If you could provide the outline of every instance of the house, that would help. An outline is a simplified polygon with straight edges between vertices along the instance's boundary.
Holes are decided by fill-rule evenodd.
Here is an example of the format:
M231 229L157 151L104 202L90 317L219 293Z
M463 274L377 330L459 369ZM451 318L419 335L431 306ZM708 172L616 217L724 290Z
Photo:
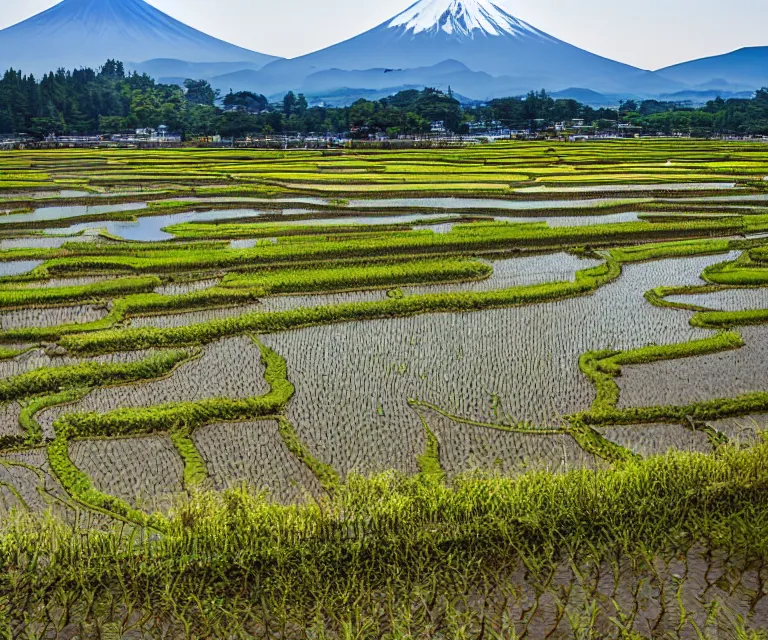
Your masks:
M445 134L447 130L446 129L444 121L435 121L431 123L431 133L436 134Z

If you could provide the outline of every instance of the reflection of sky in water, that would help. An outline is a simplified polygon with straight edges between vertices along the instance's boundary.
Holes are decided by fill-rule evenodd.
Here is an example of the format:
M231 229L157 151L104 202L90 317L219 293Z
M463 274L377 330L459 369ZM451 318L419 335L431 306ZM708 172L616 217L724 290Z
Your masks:
M597 185L587 185L575 187L561 186L540 186L515 189L516 193L584 193L607 192L638 191L673 191L735 189L736 183L730 182L712 182L710 183L671 183L649 184L619 184Z
M225 210L220 211L190 212L160 216L144 216L135 221L101 221L77 224L65 229L55 229L47 230L47 233L65 234L76 234L89 229L105 229L108 233L128 240L152 242L171 239L175 237L161 230L171 225L194 221L208 221L260 216L265 215L273 215L275 211L241 210Z
M557 227L572 227L589 226L603 224L634 222L638 222L638 212L626 212L617 214L582 216L562 216L530 217L515 217L497 216L495 219L502 222L515 223L538 223L543 222L554 228Z
M394 198L386 199L350 200L347 206L351 208L381 208L404 207L452 209L509 209L513 210L538 209L563 209L594 206L602 204L609 204L617 201L613 199L557 200L515 201L496 199L447 198ZM620 202L639 201L643 199L627 199Z
M0 262L0 276L12 276L24 274L29 272L41 265L44 261L12 261L8 262Z
M0 225L8 223L20 223L40 221L48 221L88 215L96 215L141 209L146 209L147 203L126 203L124 204L89 206L81 206L51 207L41 208L29 213L6 215L8 216L0 216Z
M104 229L111 234L128 240L149 242L167 240L175 237L162 229L178 224L188 222L202 222L274 215L275 211L241 210L225 210L223 211L189 212L162 216L148 216L140 218L136 222L120 221L103 221L77 224L64 229L49 229L47 233L74 235L87 230ZM458 217L459 214L413 214L396 216L329 218L319 218L308 220L280 220L267 223L288 226L306 226L387 225L445 219L447 217ZM581 226L627 222L633 222L638 220L636 211L617 214L586 216L505 217L501 216L494 218L500 222L519 223L536 223L543 222L552 227Z
M319 218L308 220L298 220L280 221L274 224L289 226L322 226L353 225L357 224L364 225L389 225L428 220L443 219L447 217L455 218L460 214L413 214L410 215L370 217L360 216L340 218Z

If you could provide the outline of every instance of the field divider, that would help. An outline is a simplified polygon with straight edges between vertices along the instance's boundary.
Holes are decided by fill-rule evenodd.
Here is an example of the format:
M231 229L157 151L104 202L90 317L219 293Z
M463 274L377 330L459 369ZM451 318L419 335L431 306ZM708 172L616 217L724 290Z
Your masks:
M296 390L287 378L287 365L285 359L252 337L260 350L265 368L264 378L271 390L265 395L241 400L222 398L183 402L149 407L118 409L107 413L63 414L54 422L55 439L48 444L48 453L51 466L56 476L69 495L79 503L139 525L163 531L166 524L164 516L157 514L145 514L124 501L94 488L88 475L77 468L69 457L68 447L70 440L119 436L145 435L168 432L184 464L184 483L187 490L196 491L207 477L206 465L191 436L195 429L216 422L266 419L272 417L278 420L281 434L291 452L317 476L324 488L331 492L338 486L338 477L332 469L313 458L304 444L300 442L292 427L282 415L286 405Z
M412 408L423 407L441 415L454 423L514 433L541 436L555 436L564 435L571 436L582 450L589 454L611 463L624 462L638 457L628 450L606 439L598 432L578 417L568 418L561 427L539 427L527 422L512 424L494 423L471 419L454 414L438 406L428 402L409 398L409 404Z
M593 417L616 410L620 396L620 389L615 379L620 376L622 366L647 364L660 361L704 355L738 349L744 346L741 335L735 332L721 332L712 336L698 340L669 345L651 345L628 351L610 351L610 350L587 352L580 357L579 364L580 369L592 382L596 390L596 397L591 406L590 413Z
M592 413L588 411L570 417L578 418L593 426L624 425L651 423L685 424L688 420L707 421L756 413L768 413L768 392L753 392L733 397L719 398L686 405L678 405L618 408Z
M296 309L278 312L260 312L194 325L165 329L149 328L113 330L79 335L74 331L62 338L60 344L74 353L84 354L123 350L132 350L152 346L161 347L202 344L224 337L247 333L258 333L262 334L340 322L410 316L429 312L464 312L558 300L590 293L599 287L618 278L621 272L619 263L609 258L604 264L577 272L575 282L567 281L523 286L486 292L469 292L421 295L375 301ZM6 341L18 338L17 334L6 333L3 337Z
M322 462L312 454L307 445L300 440L291 422L283 414L275 417L283 441L290 452L313 473L324 490L331 495L335 494L342 483L338 473L332 466Z
M150 293L163 282L156 276L141 276L114 279L82 286L29 289L3 289L0 284L0 308L9 309L31 307L47 307L59 304L88 301L94 302L115 296L130 294Z
M445 480L446 474L440 460L440 443L438 438L430 428L427 421L424 417L416 408L417 405L412 404L410 405L418 416L424 428L426 444L424 452L417 456L417 464L421 475L426 481L441 483Z

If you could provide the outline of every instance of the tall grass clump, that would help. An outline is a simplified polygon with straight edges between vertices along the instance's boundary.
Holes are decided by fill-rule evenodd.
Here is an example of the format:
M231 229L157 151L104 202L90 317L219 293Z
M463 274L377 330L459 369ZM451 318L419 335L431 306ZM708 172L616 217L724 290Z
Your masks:
M459 477L449 486L421 476L410 478L391 473L369 478L353 476L323 501L285 508L241 489L219 494L198 494L172 511L160 536L122 527L83 531L50 519L17 518L6 523L0 534L0 556L5 570L0 578L0 592L6 599L6 611L24 612L28 619L44 619L43 609L63 606L87 620L115 623L131 611L148 625L188 637L218 637L214 630L237 629L253 637L266 637L301 638L320 621L328 639L346 637L340 623L351 610L380 634L392 630L394 601L406 604L424 617L411 621L415 629L429 629L429 615L441 618L446 609L483 608L490 594L512 594L521 574L546 593L547 577L558 566L587 562L589 557L626 558L638 571L644 559L669 558L704 543L712 553L734 554L741 564L765 558L768 523L768 444L764 440L746 451L727 447L717 455L674 453L645 460L630 460L613 470L575 471L563 474L531 473L515 478L473 475ZM487 624L500 624L489 609Z

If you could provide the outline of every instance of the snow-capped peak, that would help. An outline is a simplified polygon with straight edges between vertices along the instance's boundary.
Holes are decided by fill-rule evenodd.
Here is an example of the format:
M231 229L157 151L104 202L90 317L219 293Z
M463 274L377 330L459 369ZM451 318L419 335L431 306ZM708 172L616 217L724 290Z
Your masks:
M448 34L456 34L472 37L476 31L491 36L514 35L544 35L530 25L514 17L490 0L420 0L387 23L389 28L402 28L415 34L423 32L437 32L442 31Z

